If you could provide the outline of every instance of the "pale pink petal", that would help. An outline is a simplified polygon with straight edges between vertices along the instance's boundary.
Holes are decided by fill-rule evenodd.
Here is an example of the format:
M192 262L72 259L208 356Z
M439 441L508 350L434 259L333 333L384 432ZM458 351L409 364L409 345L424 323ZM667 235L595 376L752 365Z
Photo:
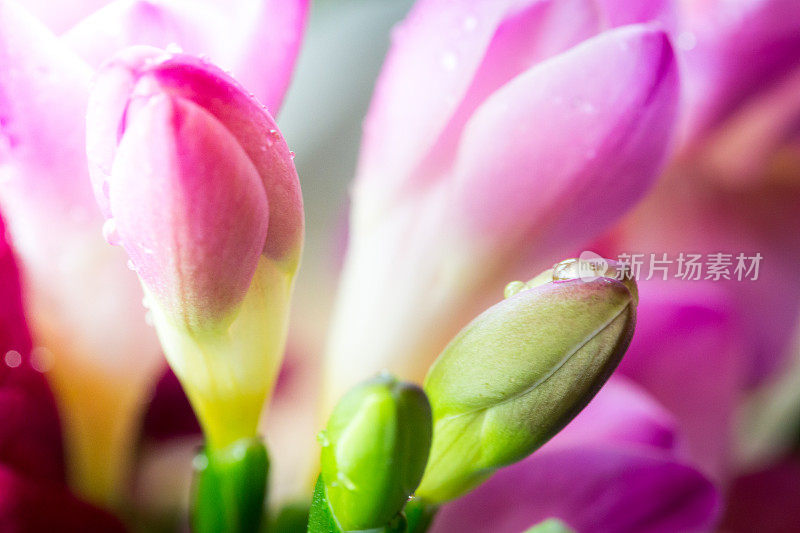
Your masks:
M453 200L460 217L459 230L495 249L519 255L522 245L535 250L540 258L560 255L575 245L597 235L643 196L658 174L667 155L676 114L678 94L676 66L669 41L662 31L646 26L636 25L609 31L527 71L491 96L478 110L467 126L456 166Z
M109 0L71 0L67 1L61 0L24 0L25 8L33 14L54 32L59 34L66 30L83 18L109 2Z
M205 56L231 73L250 91L273 112L278 111L292 74L304 32L308 9L308 0L250 0L234 3L212 1L164 0L157 2L147 0L117 0L82 21L64 35L65 42L96 68L123 49L130 46L143 45L180 50L192 55Z
M417 3L403 23L394 32L392 46L376 88L366 123L359 170L359 188L370 188L370 202L375 203L409 189L418 187L437 178L437 171L451 162L461 130L472 112L489 94L538 61L560 52L594 34L601 28L595 5L583 0L550 1L520 0L475 0L459 3L440 0L425 0Z
M3 183L0 189L0 197L12 226L17 219L16 210L30 210L34 204L40 209L55 210L62 216L67 216L72 208L90 208L91 194L85 179L84 135L82 126L91 72L89 68L59 42L57 38L38 21L12 2L1 2L0 7L0 161Z

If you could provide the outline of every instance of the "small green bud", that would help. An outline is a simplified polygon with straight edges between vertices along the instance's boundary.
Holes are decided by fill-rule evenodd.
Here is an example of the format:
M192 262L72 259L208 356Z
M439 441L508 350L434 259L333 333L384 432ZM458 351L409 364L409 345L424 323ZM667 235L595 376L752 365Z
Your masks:
M366 382L350 390L340 401L332 413L326 429L319 435L322 446L321 475L327 500L338 524L346 531L384 527L395 518L419 483L425 468L431 443L432 423L430 405L422 389L414 385L401 382L390 376L382 376Z
M609 278L544 280L537 276L534 286L514 293L479 316L455 337L429 370L424 387L432 406L434 417L434 437L429 462L416 496L429 504L437 504L457 497L478 485L497 469L526 457L562 429L593 397L617 366L632 337L635 320L635 302L630 288L623 282Z

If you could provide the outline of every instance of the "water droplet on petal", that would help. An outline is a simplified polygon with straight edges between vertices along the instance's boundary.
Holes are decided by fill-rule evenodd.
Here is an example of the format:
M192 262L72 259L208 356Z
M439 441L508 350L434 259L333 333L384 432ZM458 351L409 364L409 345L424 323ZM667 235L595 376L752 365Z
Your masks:
M447 71L454 71L458 64L458 59L456 55L452 52L445 52L441 58L441 64L443 68Z
M174 42L169 44L165 47L165 51L170 54L179 54L183 53L183 50L181 46Z
M478 21L476 17L472 16L468 16L463 23L463 27L465 31L470 32L474 30L478 26Z
M119 245L119 238L117 230L116 223L115 219L109 217L104 223L102 230L103 236L108 244L113 245Z
M576 279L580 279L580 265L578 259L569 259L555 264L554 266L552 275L554 281L562 281Z
M192 463L193 468L197 471L204 471L208 466L208 457L204 454L198 454L193 458Z
M509 298L529 288L526 283L521 281L512 281L505 286L504 293L504 298L508 299Z
M337 474L337 480L348 490L352 491L356 490L356 486L343 472L339 471Z
M129 258L126 264L128 269L135 272L137 271L137 268L133 261L130 259Z
M679 49L686 51L689 51L695 48L697 44L697 39L696 35L692 32L688 31L684 31L679 33L676 39L676 43Z

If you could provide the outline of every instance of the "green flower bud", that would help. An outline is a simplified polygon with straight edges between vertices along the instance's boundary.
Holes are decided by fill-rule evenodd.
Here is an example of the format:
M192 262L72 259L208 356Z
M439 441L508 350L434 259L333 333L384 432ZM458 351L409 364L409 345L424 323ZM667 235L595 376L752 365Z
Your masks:
M382 376L366 382L350 390L338 403L320 437L323 448L321 458L321 477L330 509L342 530L349 531L383 527L399 513L419 483L425 468L431 443L432 423L430 405L422 389L414 385L401 382L390 376Z
M436 504L458 497L483 481L498 468L518 461L530 454L558 432L589 402L617 366L632 337L635 320L635 301L630 288L620 281L602 277L589 280L555 278L555 270L550 282L544 282L538 275L532 288L508 291L511 296L487 310L468 325L451 341L429 371L424 387L432 406L434 417L434 437L429 462L416 496L430 504Z

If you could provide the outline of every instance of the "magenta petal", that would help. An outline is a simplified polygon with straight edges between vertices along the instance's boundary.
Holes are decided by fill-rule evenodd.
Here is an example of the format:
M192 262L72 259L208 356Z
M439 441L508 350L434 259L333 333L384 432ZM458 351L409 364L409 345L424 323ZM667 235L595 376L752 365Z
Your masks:
M584 410L546 445L547 449L555 447L602 443L624 445L635 444L673 450L678 444L676 436L678 425L672 414L634 383L619 375L614 375L606 384Z
M673 29L676 22L676 2L672 0L594 0L601 9L606 22L611 28L629 24L652 22L658 22L666 29Z
M704 2L683 2L682 20L676 40L685 62L685 88L689 137L706 131L717 124L749 97L774 83L800 64L800 3L793 0L712 0Z
M268 205L259 174L238 142L220 122L196 104L182 99L157 94L133 99L128 110L126 129L115 157L109 189L111 210L120 240L147 286L156 292L173 313L181 315L191 324L203 323L209 317L214 321L237 306L249 288L267 235Z
M632 206L646 192L660 170L667 152L676 115L678 92L676 66L668 37L661 31L647 26L633 25L605 33L529 70L492 95L478 110L467 126L457 160L454 198L465 233L483 240L517 244L520 238L541 257L549 257L555 248L563 254L568 248L593 237Z
M443 508L434 522L432 533L453 533L467 531L474 533L519 533L534 524L551 517L559 518L581 533L608 533L638 531L671 533L677 531L702 531L711 528L718 512L719 497L713 485L697 471L663 453L645 449L604 446L574 446L539 452L522 462L502 470L473 492Z
M22 532L79 531L85 533L125 533L125 528L117 519L106 512L80 501L68 492L65 486L55 483L29 479L4 466L0 466L0 508L0 531L9 532Z
M64 482L64 466L61 441L61 430L54 400L44 375L34 369L31 363L32 342L24 316L19 283L19 275L11 248L5 238L5 229L0 218L0 319L0 462L32 478Z
M729 444L733 439L734 417L746 379L746 364L740 330L730 301L726 298L722 288L713 283L643 281L640 285L640 304L637 310L637 330L633 341L620 367L620 371L644 387L675 415L685 433L690 453L702 468L716 479L724 479L729 466L730 454Z

